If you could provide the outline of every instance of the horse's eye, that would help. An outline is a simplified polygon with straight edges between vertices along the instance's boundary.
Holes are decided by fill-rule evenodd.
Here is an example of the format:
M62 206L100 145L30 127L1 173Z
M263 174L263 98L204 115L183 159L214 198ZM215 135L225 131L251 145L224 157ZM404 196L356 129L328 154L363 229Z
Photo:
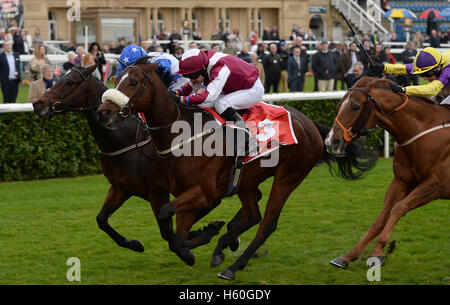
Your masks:
M134 86L135 86L139 83L136 81L131 81L131 85Z
M67 85L71 86L75 83L73 81L69 81L68 80Z
M360 107L359 105L353 105L352 110L357 111L361 108Z

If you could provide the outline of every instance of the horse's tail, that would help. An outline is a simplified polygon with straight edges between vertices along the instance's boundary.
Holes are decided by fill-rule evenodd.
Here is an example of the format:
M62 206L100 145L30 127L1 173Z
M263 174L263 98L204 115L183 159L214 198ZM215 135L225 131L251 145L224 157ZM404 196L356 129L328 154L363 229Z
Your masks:
M357 180L362 178L364 174L373 168L376 164L378 157L378 153L372 149L368 148L363 141L359 139L357 141L350 143L346 149L346 155L337 157L329 153L324 143L323 153L319 162L325 162L329 167L330 173L335 177L339 177L348 180ZM326 138L331 128L314 121L313 121L323 140Z

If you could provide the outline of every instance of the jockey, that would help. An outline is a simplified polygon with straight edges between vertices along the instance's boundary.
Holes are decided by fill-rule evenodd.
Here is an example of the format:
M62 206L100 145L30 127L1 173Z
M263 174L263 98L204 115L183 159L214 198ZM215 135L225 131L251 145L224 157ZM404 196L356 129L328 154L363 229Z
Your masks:
M392 90L397 93L399 92L414 96L431 97L436 95L444 88L450 86L450 49L441 53L433 47L427 47L417 53L413 63L407 64L384 64L374 63L369 66L370 71L368 75L379 75L383 72L387 74L405 75L410 74L417 74L430 82L429 84L423 85L402 87L394 84L390 85ZM440 104L450 104L450 99L446 99Z
M214 108L225 120L234 122L237 127L243 128L249 131L249 128L235 109L247 109L262 101L264 92L264 88L259 78L259 73L256 67L234 56L210 50L189 49L182 56L179 63L180 69L178 73L191 80L191 81L175 91L180 97L180 102ZM248 131L249 137L249 153L253 152L259 147L256 140ZM203 87L191 95L197 87L203 85Z
M147 54L144 49L135 45L129 45L124 48L120 56L119 65L116 75L117 78L127 67L135 62L141 57L145 56L149 57L148 63L159 63L157 72L159 75L163 74L167 74L171 81L171 83L168 89L173 90L179 88L183 85L187 83L189 80L182 77L177 73L179 68L178 64L178 60L172 55L161 52L151 52Z

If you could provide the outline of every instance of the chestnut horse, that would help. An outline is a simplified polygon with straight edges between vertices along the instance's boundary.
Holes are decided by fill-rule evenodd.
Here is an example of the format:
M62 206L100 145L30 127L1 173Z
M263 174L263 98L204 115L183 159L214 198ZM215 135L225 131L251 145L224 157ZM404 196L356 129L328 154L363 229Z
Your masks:
M285 107L291 114L293 130L300 143L279 148L279 160L275 166L263 168L261 158L246 164L238 191L238 196L241 201L243 214L238 224L221 237L214 251L211 263L213 267L220 265L224 260L223 250L228 246L230 242L256 224L261 223L254 239L235 263L221 272L218 277L230 280L234 279L236 271L244 268L256 251L276 228L281 211L289 196L321 159L338 162L340 176L349 180L359 178L361 173L373 167L374 160L364 164L358 160L359 154L349 154L344 157L335 159L325 151L323 141L330 128L315 123L294 108ZM134 65L128 67L116 81L116 89L111 89L111 100L117 95L121 100L121 108L114 101L106 99L97 111L101 121L109 127L121 120L121 115L143 111L148 122L150 131L159 152L172 148L173 139L180 136L180 131L171 130L175 123L187 122L191 129L191 136L195 119L204 123L215 120L210 114L199 107L174 102L164 86L154 72L155 64L144 64L147 58L141 58ZM178 157L169 152L163 156L164 163L170 174L170 191L176 198L161 208L160 218L167 222L176 213L177 236L169 241L169 248L188 264L192 266L195 262L194 254L185 246L185 239L195 219L196 211L201 208L210 207L215 201L224 197L235 157L223 154L192 156L185 154ZM255 196L258 185L271 176L274 176L272 187L264 215L262 219ZM226 152L226 141L222 135L220 139ZM209 134L204 136L205 142L213 135ZM193 140L189 145L194 152ZM358 169L357 173L352 172L354 167ZM122 102L130 96L128 103ZM347 151L355 150L356 145Z
M100 158L103 172L110 184L110 188L103 206L96 219L100 229L107 233L119 246L139 252L145 251L142 243L137 240L129 240L121 235L108 224L108 218L128 199L132 196L137 196L150 202L154 214L157 220L162 237L167 240L169 235L173 233L172 223L162 223L159 219L160 207L169 201L168 181L165 169L156 154L155 146L149 135L145 130L145 125L136 118L130 118L123 120L118 128L113 130L106 128L97 121L96 110L101 102L101 96L108 89L101 82L91 75L95 68L95 64L86 68L74 68L56 83L51 90L46 91L37 101L33 103L34 111L40 118L50 120L53 115L64 114L68 111L83 113L101 152ZM215 220L202 230L190 232L190 238L189 247L196 247L207 243L218 233L224 222ZM212 209L204 209L198 214L198 219L207 214ZM235 241L233 249L237 249L238 241ZM220 201L213 204L212 208L218 205Z
M344 97L331 131L327 137L325 143L329 152L338 155L344 152L346 146L350 145L358 137L360 133L377 125L388 131L398 143L395 147L393 163L394 177L387 190L383 207L378 217L367 232L351 251L346 254L331 261L332 265L346 269L350 261L356 260L372 240L378 236L376 244L371 256L379 258L381 265L386 259L383 250L396 223L409 211L424 205L436 199L450 199L450 109L435 104L429 99L393 93L389 86L389 80L366 77L356 83Z

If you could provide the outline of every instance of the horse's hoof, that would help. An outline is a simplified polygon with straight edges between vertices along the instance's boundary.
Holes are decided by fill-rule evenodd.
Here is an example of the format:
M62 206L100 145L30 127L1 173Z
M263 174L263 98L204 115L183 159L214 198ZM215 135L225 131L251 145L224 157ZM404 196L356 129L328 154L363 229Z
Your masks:
M225 224L225 221L211 221L207 226L207 228L213 230L218 233Z
M218 274L218 277L226 280L234 280L235 278L235 273L229 270L230 269L226 269L222 271L222 272Z
M236 239L232 241L229 245L229 249L234 252L239 248L240 243L240 239L238 238L236 238Z
M183 247L180 251L179 257L184 261L187 265L192 266L195 264L195 257L192 251L186 247Z
M129 243L128 248L134 251L139 252L144 252L144 247L142 243L138 240L131 240Z
M387 259L387 257L383 255L384 256L380 256L370 257L373 258L377 258L380 262L380 266L384 266Z
M330 260L330 264L336 267L343 269L347 269L349 263L340 257L336 258L331 261Z
M213 255L211 262L211 267L216 267L220 265L224 262L225 256L224 254L219 254L221 255Z

